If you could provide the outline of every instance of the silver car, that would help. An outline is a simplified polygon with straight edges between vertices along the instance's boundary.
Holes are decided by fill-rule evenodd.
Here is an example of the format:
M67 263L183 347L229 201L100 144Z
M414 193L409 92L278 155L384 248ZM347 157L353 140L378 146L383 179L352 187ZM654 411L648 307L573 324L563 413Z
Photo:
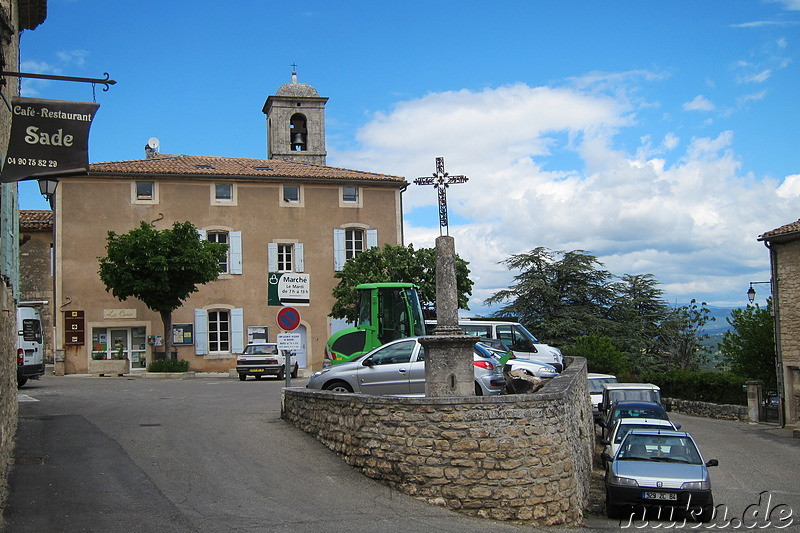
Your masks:
M629 431L613 457L605 452L601 456L610 465L606 472L606 511L609 518L620 518L624 507L635 507L654 508L688 512L693 518L705 522L710 521L715 514L708 467L719 465L715 458L705 462L692 436L687 432L647 429L634 429ZM660 516L670 516L666 511Z
M424 349L417 338L405 338L385 344L353 361L325 368L314 373L306 388L338 392L354 392L362 394L425 397L425 374ZM495 360L474 354L475 395L492 395L499 394L504 390L505 382L502 370Z
M511 356L505 364L506 371L517 370L524 370L529 374L543 379L552 378L559 374L556 368L549 364L536 361L517 358L512 352ZM476 352L486 357L490 357L498 361L498 362L506 356L506 353L483 342L478 342L476 345Z

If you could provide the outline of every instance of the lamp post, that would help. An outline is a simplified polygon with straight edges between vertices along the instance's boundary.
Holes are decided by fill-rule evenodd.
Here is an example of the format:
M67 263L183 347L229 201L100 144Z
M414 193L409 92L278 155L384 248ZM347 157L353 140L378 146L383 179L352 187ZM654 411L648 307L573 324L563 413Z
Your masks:
M771 286L772 281L764 281L762 282L750 282L750 286L747 292L747 296L750 303L753 303L755 299L756 293L756 292L753 286L755 284L770 284Z
M48 202L52 210L53 208L53 196L55 193L58 184L58 180L43 178L38 180L40 192Z

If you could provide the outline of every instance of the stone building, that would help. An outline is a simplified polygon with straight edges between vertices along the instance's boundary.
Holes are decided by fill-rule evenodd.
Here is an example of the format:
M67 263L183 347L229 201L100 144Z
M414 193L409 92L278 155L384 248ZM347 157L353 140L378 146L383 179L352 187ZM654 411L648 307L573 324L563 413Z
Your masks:
M784 420L786 425L800 431L800 308L797 304L800 300L800 219L762 234L757 240L764 242L770 253L772 296L776 330L776 352L778 360L779 388L782 381L784 404Z
M20 292L19 301L34 305L39 309L42 320L43 346L45 360L48 364L53 362L53 327L52 312L53 288L53 265L52 261L53 245L53 212L49 210L22 210L19 217L20 245Z
M173 338L178 359L187 360L196 371L227 371L235 366L236 354L251 340L265 339L273 343L280 332L275 318L282 305L296 307L301 315L300 333L305 347L296 355L302 373L322 367L325 343L331 332L332 289L338 281L333 277L345 260L372 246L402 244L401 194L408 182L401 177L326 166L323 99L312 86L298 83L294 72L292 82L283 85L262 107L267 119L268 159L159 154L156 141L148 142L144 159L90 164L88 176L62 178L55 195L55 247L56 373L88 373L94 358L109 357L122 346L133 371L143 370L158 352L164 334L160 317L134 298L121 302L106 291L98 275L98 258L104 257L108 231L124 234L145 221L157 229L171 228L174 222L190 221L198 228L201 238L230 245L218 279L200 287L173 315Z
M0 308L2 316L0 323L0 518L6 493L8 466L11 460L16 432L18 411L16 392L17 387L16 372L17 363L16 354L17 345L16 306L19 296L19 239L17 183L3 183L0 187ZM45 20L47 13L47 0L0 0L0 70L16 72L19 64L19 49L20 35L23 30L33 30ZM9 145L11 120L11 110L8 104L12 97L19 95L19 79L11 76L1 76L0 81L0 92L3 98L0 107L0 165L4 164Z

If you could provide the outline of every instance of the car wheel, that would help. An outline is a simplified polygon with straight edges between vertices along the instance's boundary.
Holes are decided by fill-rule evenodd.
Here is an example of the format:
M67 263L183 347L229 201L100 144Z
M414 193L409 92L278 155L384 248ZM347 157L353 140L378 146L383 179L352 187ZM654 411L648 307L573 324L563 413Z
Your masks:
M291 373L291 378L297 378L298 374L298 366L296 363Z
M714 517L715 510L712 498L709 503L702 508L695 516L700 522L707 523L712 521Z
M239 380L241 381L245 381L247 376L244 374L239 374Z
M324 390L337 393L352 393L353 390L351 386L345 382L341 381L334 381L325 385Z
M477 396L481 396L483 395L483 391L479 383L475 382L475 395Z
M276 375L277 380L281 380L285 379L285 376L284 367L281 367L281 368Z
M20 388L26 384L28 380L28 378L18 378L17 383L18 384L18 388Z

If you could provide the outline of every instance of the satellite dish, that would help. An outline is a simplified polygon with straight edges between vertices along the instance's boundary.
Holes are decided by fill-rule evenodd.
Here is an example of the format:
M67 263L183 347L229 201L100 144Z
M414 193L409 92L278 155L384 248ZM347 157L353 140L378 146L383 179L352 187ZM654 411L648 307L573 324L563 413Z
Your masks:
M159 148L160 144L159 140L157 138L153 137L148 140L148 145L151 149L156 150Z

